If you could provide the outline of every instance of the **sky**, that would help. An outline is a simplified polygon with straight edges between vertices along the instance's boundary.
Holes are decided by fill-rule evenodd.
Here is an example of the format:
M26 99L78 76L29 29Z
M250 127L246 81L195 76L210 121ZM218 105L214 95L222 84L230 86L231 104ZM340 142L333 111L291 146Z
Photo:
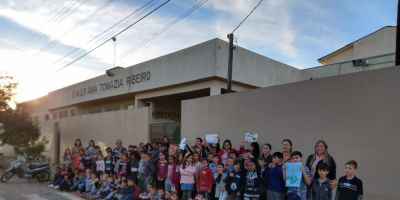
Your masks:
M43 96L54 90L101 75L107 70L115 66L127 67L216 38L227 40L227 34L231 32L260 0L172 0L142 20L138 20L167 0L0 0L0 72L13 76L19 85L16 91L15 102L22 102ZM257 53L300 69L319 66L317 59L385 26L396 24L397 8L397 0L264 0L254 12L235 32L235 44ZM201 4L200 7L167 29L167 25L186 13L195 6ZM133 23L134 25L117 36L115 44L109 39ZM67 65L87 53L89 54L70 65ZM106 43L90 53L88 52L103 43Z

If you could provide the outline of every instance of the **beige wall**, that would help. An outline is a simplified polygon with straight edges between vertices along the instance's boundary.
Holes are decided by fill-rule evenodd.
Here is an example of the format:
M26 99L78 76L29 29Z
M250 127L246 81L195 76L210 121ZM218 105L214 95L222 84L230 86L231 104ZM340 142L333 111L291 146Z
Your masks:
M226 78L228 57L227 52L227 42L219 39L213 39L191 47L132 66L115 70L114 76L102 75L49 93L48 98L49 98L48 109L54 109L65 107L84 102L121 95L141 92L191 82L215 77ZM279 62L238 47L234 54L233 71L233 80L239 82L257 87L261 87L297 81L302 79L302 74L300 70ZM132 84L128 79L135 74L135 80L141 80ZM107 83L112 83L110 87L103 87ZM142 82L142 73L145 78Z
M86 147L90 139L94 139L99 146L100 144L103 148L107 146L114 146L115 139L119 139L123 140L125 146L132 144L137 144L140 142L148 142L149 124L150 116L149 107L144 108L130 109L100 113L77 116L60 120L61 140L61 153L63 153L66 147L72 148L75 138L80 138Z
M396 36L396 27L386 27L382 29L357 41L353 44L353 59L359 59L374 56L387 54L395 52Z
M221 139L230 138L236 147L243 138L243 133L247 131L260 133L260 143L269 142L273 145L273 151L280 151L280 141L285 138L290 138L294 143L294 150L300 150L306 156L312 153L315 140L322 138L328 142L330 152L334 157L338 165L337 176L344 175L343 165L347 161L355 158L359 163L358 175L363 179L366 199L387 200L396 200L400 195L398 185L400 161L397 157L400 125L398 121L400 114L400 92L400 67L395 67L352 74L259 89L226 95L207 97L182 102L182 137L186 137L192 142L195 137L202 136L207 132L218 133Z
M322 64L324 65L328 65L336 63L340 63L342 62L349 61L353 60L353 47L351 44L351 46L347 48L339 53L331 56L330 58L323 61Z
M337 76L352 73L379 69L393 67L395 62L395 53L382 56L371 58L366 59L369 65L361 66L354 66L352 61L333 64L320 66L312 68L309 68L302 70L304 76L304 80L328 77L333 76Z
M326 65L360 59L389 54L393 53L395 52L396 36L396 26L386 26L354 42L339 50L336 50L339 52L328 55L322 59L318 60L321 64Z

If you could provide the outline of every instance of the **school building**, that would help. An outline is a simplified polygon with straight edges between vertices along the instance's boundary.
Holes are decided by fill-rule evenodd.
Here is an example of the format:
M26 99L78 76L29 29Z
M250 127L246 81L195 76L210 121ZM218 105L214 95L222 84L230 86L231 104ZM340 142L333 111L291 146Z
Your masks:
M103 75L51 92L46 96L30 101L18 104L18 108L29 112L39 123L43 134L50 142L46 153L52 161L58 161L64 148L71 147L76 138L80 138L85 146L91 138L102 147L113 146L115 139L122 139L126 145L161 140L165 134L177 143L184 137L191 143L195 137L203 137L208 133L216 133L223 139L231 139L235 147L242 141L245 132L259 133L259 143L269 141L273 146L273 151L280 151L280 141L285 138L290 138L294 143L294 149L302 151L305 157L313 151L314 144L317 139L325 139L329 145L329 150L337 162L339 175L343 174L342 166L347 160L356 159L360 164L359 175L365 181L364 189L368 199L396 199L400 194L396 187L396 174L400 161L393 159L399 137L397 132L400 128L397 119L400 114L400 110L397 105L400 100L399 89L400 69L394 66L395 27L385 27L319 59L322 66L301 70L260 55L240 47L234 51L233 70L233 89L235 93L225 94L228 56L228 43L219 39L215 39L157 58L125 68L119 67L108 70ZM386 167L382 170L384 162Z

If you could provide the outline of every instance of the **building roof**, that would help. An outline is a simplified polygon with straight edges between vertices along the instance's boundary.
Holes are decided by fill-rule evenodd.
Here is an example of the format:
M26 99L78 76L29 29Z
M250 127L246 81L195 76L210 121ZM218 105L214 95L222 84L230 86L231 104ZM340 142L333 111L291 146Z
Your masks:
M329 54L322 57L318 59L319 64L320 63L323 63L323 61L332 57L343 52L344 51L352 47L354 44L355 43L376 33L382 31L383 29L390 28L396 28L396 26L385 26L373 32L350 43L338 49L333 52L329 53Z

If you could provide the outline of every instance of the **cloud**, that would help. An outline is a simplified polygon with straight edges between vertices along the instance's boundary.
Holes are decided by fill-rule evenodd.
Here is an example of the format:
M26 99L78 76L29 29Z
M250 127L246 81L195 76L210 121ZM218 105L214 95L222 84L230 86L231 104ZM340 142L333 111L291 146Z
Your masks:
M18 24L27 30L41 30L40 40L19 54L14 52L11 56L7 50L17 42L23 39L24 34L18 33L14 35L2 37L0 41L0 54L7 64L4 68L14 72L26 86L21 85L25 92L35 92L28 87L38 83L37 91L51 91L89 78L113 66L114 47L112 41L108 42L85 57L64 70L56 73L56 70L83 54L74 54L56 65L54 62L75 48L81 48L82 52L87 52L139 18L143 13L135 18L131 18L110 33L101 37L89 44L85 43L141 6L149 0L127 1L115 0L100 10L99 9L110 0L88 0L84 1L70 0L54 0L50 1L34 0L2 0L0 4L0 15ZM332 51L340 44L348 42L344 32L340 31L337 26L331 25L337 15L331 8L316 0L299 2L290 0L269 0L263 2L235 33L239 45L268 57L302 68L316 65L316 54ZM119 56L159 30L199 1L172 1L162 8L117 37L117 65L125 67L170 53L217 37L226 40L227 34L231 32L259 1L255 0L210 0L202 7L160 35L152 41L123 58ZM52 41L54 45L47 51L42 52L39 56L32 56ZM76 2L81 2L67 12L55 12L72 6ZM53 16L57 13L61 14L57 21ZM163 1L156 0L158 6ZM32 31L28 31L32 37Z
M295 59L298 54L298 50L294 43L296 35L291 22L291 16L289 12L289 6L287 1L282 1L274 0L272 1L263 1L260 5L236 32L236 36L245 44L256 44L259 48L266 47L276 53L281 53L288 59ZM224 37L238 25L251 10L255 6L258 1L253 1L250 3L246 0L239 0L231 2L230 6L226 6L226 1L222 0L218 0L209 2L216 11L222 11L227 17L223 16L216 20L215 26L217 30L217 35Z

